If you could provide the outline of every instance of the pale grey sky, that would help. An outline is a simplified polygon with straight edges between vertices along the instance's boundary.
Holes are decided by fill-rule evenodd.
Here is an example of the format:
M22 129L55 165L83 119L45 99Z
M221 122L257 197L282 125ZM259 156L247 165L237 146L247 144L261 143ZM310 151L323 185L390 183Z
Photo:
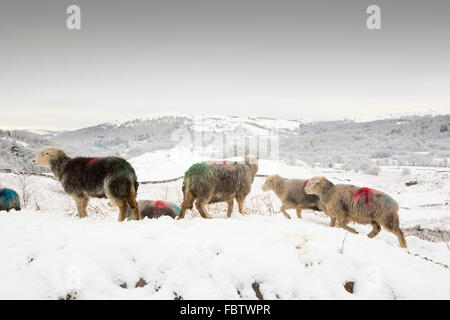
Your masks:
M450 113L450 0L417 1L413 0L382 1L378 0L307 1L263 0L116 1L112 0L40 1L2 0L0 5L0 128L27 128L70 129L84 127L108 121L137 117L154 112L169 111L326 120L354 117L361 118L432 109L440 113ZM72 32L66 28L66 7L71 4L80 5L82 13L82 30ZM370 31L366 28L366 9L371 3L381 6L382 30Z

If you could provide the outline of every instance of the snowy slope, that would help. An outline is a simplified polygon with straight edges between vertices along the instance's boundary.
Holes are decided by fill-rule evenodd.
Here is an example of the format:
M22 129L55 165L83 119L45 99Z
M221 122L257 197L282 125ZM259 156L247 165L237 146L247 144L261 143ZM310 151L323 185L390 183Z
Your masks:
M376 188L389 193L400 202L401 227L405 230L408 250L399 248L397 238L384 230L373 240L366 237L370 230L369 226L353 225L361 234L349 234L345 230L328 227L329 219L320 212L305 211L302 219L285 219L279 212L280 201L270 192L266 193L260 189L265 178L256 178L252 190L245 203L246 216L239 215L236 206L231 218L226 218L225 204L209 205L208 209L215 219L205 221L195 212L188 212L185 220L177 221L169 219L117 222L117 210L109 206L107 199L92 199L88 207L89 218L81 220L75 216L76 209L72 200L64 194L58 182L46 177L25 177L9 174L0 174L2 184L16 189L22 197L27 199L27 205L23 212L0 213L0 298L32 298L45 299L72 298L83 299L106 298L129 299L214 299L257 299L251 284L258 283L264 299L396 299L431 298L446 299L450 298L450 252L447 241L441 237L433 238L433 242L420 239L413 228L417 225L425 229L438 229L448 234L450 223L450 188L448 172L413 170L410 176L401 176L402 168L385 167L378 177L305 166L294 167L268 161L261 161L259 174L279 173L288 177L309 177L313 175L325 175L336 183L343 182ZM181 175L193 162L205 159L185 152L173 150L170 154L163 151L148 154L130 160L136 168L140 180L156 180ZM182 197L181 180L165 184L140 185L138 199L159 199L180 202ZM355 281L354 293L350 294L343 288L347 281ZM418 185L408 187L403 183L417 179ZM135 288L136 282L142 286Z
M324 219L307 214L302 221L288 220L281 216L268 217L256 215L245 217L235 215L232 219L219 218L209 221L197 217L183 221L175 221L168 218L151 221L118 223L111 218L103 219L90 218L85 221L64 216L56 212L39 213L28 211L21 214L5 214L0 225L2 263L0 267L2 278L0 298L29 298L56 299L70 293L81 299L109 298L170 299L180 296L184 299L256 299L251 283L258 282L264 299L328 299L373 298L377 299L434 298L448 298L450 294L450 275L449 270L429 260L414 256L399 248L395 238L384 233L375 241L363 235L348 235L344 243L345 230L328 228ZM450 254L443 243L431 243L408 237L410 251L437 262L450 264ZM343 286L346 281L355 281L355 291L353 295L345 291ZM148 284L142 288L134 288L141 278ZM126 282L127 289L121 287Z
M140 156L129 160L135 169L140 181L159 180L183 176L185 171L195 162L208 161L223 161L223 159L202 156L191 152L189 148L183 148L177 147L173 149L146 153ZM291 166L278 162L267 160L260 160L258 174L265 175L277 173L290 177L308 175L321 172L311 168L305 162L303 166ZM243 157L232 157L225 159L228 161L243 161Z

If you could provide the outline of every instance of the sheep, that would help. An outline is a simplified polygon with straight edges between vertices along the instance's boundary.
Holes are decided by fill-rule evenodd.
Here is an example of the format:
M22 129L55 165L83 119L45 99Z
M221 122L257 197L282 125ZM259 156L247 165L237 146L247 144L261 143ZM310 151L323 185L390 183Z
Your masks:
M149 219L158 218L162 216L167 216L175 218L179 215L180 211L180 207L174 203L165 201L158 200L154 201L146 200L141 200L137 202L138 204L140 216L141 219L148 217ZM130 219L132 213L129 207L127 210L127 218Z
M136 174L133 168L126 160L116 157L92 158L85 157L69 158L63 150L54 148L46 148L37 155L33 162L34 166L46 167L50 168L57 180L61 182L64 191L74 199L77 207L78 216L81 218L87 217L86 208L90 197L103 198L108 198L115 205L119 208L120 212L118 222L125 220L128 205L133 211L134 220L139 220L139 214L138 205L135 200L137 191L139 185Z
M0 189L0 212L1 210L5 210L8 212L12 209L19 211L21 210L20 201L19 195L14 190L5 188L4 189Z
M362 224L371 224L373 228L368 237L373 239L380 231L382 226L397 236L399 241L400 247L406 248L407 244L403 233L399 226L398 205L395 200L386 194L377 190L342 184L335 185L324 177L313 177L307 184L305 188L305 193L317 195L325 206L328 214L336 217L337 221L342 228L350 232L357 234L358 232L347 225L350 221Z
M285 209L296 209L297 217L301 218L302 209L310 209L326 213L326 210L324 206L321 202L318 196L306 194L304 189L309 180L291 179L287 179L277 175L272 175L267 177L262 189L264 191L273 190L282 203L282 205L280 209L285 217L289 219L291 218ZM335 226L335 218L332 218L330 226Z
M240 213L244 215L243 208L244 201L250 190L255 176L258 169L258 161L256 157L252 156L245 156L245 163L229 163L225 161L220 163L208 162L197 163L191 166L185 173L182 187L183 197L180 214L178 219L183 219L187 209L192 209L194 202L197 209L203 218L211 218L205 208L206 204L221 202L227 202L228 205L227 216L230 217L233 210L234 199L236 199Z

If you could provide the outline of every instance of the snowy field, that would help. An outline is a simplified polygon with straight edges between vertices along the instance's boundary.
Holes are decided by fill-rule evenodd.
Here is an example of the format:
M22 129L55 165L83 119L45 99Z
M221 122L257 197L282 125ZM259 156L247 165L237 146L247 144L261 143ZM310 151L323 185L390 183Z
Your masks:
M410 175L402 176L403 167L383 167L379 177L327 169L289 166L261 160L259 174L279 174L286 177L309 178L315 175L324 175L336 183L347 183L375 188L391 194L400 204L400 219L408 244L408 249L400 249L396 236L383 230L375 239L369 239L370 226L352 225L360 234L351 234L342 229L328 227L330 219L320 212L304 211L303 219L297 219L294 210L289 221L279 212L280 202L272 192L266 193L260 190L265 178L256 178L245 204L246 216L241 216L236 207L231 218L227 218L225 204L209 205L208 209L215 219L207 220L200 218L198 213L190 211L181 222L165 217L155 220L117 222L117 209L110 206L108 200L92 199L88 207L88 219L77 219L74 201L65 195L58 182L50 178L9 174L0 174L0 183L16 190L27 204L21 212L0 212L0 298L81 299L256 299L259 292L264 299L450 299L450 173L438 169L412 168ZM146 154L130 161L135 167L140 181L167 179L179 176L194 162L203 159L179 150ZM157 199L181 202L181 180L169 183L140 185L138 199ZM348 292L343 286L354 281L353 293ZM411 181L418 183L409 187L404 184Z

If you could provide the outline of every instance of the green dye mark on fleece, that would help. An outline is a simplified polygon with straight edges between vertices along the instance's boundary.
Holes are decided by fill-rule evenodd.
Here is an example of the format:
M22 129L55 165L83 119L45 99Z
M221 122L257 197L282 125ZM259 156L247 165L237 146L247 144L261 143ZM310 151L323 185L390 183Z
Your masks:
M199 163L197 163L191 166L185 173L185 177L188 179L194 176L202 176L206 178L207 176L211 175L213 171L211 165L207 163L203 162Z
M390 196L383 194L382 195L382 196L386 204L391 207L394 205L394 201Z
M123 159L119 158L111 157L107 159L107 164L113 169L112 171L114 174L114 176L119 175L124 173L128 173L132 178L132 179L136 180L137 178L136 174L133 168L128 162Z

